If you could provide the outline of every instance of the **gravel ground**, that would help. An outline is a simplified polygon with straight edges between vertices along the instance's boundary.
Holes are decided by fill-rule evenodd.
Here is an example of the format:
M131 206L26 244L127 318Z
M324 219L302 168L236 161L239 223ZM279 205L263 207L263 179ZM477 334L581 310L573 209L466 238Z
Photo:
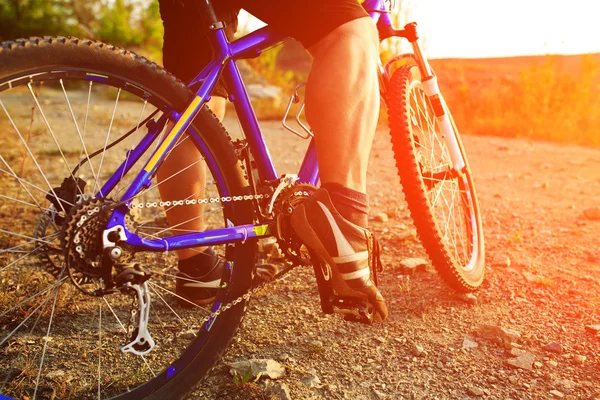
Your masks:
M600 209L600 150L523 140L468 136L464 139L475 176L483 216L487 250L487 279L473 296L459 296L449 290L430 265L413 272L400 264L405 258L427 258L411 224L395 171L386 130L378 130L370 166L371 225L384 247L382 260L386 270L380 277L382 292L387 301L391 317L383 324L368 326L345 322L338 316L324 315L320 309L315 279L310 268L301 269L268 287L252 301L245 324L224 360L189 398L226 399L453 399L476 398L503 399L600 399L600 300L598 288L600 273ZM274 123L265 123L265 136L281 173L293 171L306 143L283 131ZM276 379L262 377L244 384L230 375L230 362L267 358L283 366L283 376ZM233 121L226 122L233 133L238 129Z

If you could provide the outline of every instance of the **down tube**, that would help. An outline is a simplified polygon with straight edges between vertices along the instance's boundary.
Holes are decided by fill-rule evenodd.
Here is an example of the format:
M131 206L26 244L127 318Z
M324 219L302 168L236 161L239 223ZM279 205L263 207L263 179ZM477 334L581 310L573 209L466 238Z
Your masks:
M244 85L238 69L234 61L230 60L225 67L223 71L223 77L230 92L230 99L233 103L241 125L247 139L249 147L256 162L259 174L263 181L274 181L279 178L263 137L255 114L252 108L249 97Z

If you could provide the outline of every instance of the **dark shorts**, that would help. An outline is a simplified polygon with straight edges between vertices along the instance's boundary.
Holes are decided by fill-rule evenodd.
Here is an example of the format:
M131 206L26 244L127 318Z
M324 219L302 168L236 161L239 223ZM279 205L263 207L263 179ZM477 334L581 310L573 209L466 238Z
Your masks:
M280 32L301 42L305 48L309 48L333 30L345 23L368 15L357 0L212 0L218 16L227 23L226 32L229 38L232 39L237 27L237 16L239 9L243 8ZM166 68L184 82L190 82L210 60L212 53L206 36L206 29L194 3L201 0L159 0L164 27L163 63ZM222 82L219 82L212 93L226 98L226 91Z

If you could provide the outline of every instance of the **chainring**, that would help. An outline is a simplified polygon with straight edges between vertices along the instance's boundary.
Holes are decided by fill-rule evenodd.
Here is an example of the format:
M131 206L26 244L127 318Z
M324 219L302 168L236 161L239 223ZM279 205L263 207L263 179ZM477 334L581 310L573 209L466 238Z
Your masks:
M301 184L293 184L282 191L275 201L274 208L277 224L277 242L281 250L288 260L295 264L304 266L311 265L311 260L310 256L306 250L302 248L303 244L296 235L291 227L289 219L294 209L317 190L316 186L309 184L299 183Z

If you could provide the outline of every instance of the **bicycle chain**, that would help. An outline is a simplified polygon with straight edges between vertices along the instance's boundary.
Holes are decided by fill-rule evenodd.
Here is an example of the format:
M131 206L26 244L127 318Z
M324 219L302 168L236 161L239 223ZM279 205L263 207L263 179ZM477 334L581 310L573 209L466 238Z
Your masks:
M135 292L136 291L132 291L128 293L132 296L132 302L131 306L129 323L126 329L127 340L132 340L134 329L135 331L136 317L139 309L138 302L138 297Z
M236 201L243 201L265 199L271 198L269 194L259 194L257 195L229 196L200 199L166 201L154 202L142 202L135 204L132 202L129 206L130 210L146 208L165 207L202 204L224 203Z
M210 321L215 319L220 315L243 301L249 301L251 297L257 294L270 284L282 278L295 268L308 265L308 261L299 258L294 258L294 262L289 262L287 267L273 276L270 280L265 281L255 287L252 287L232 301L223 305L200 320L198 325L201 327ZM270 194L259 194L257 195L229 196L200 199L191 199L167 201L138 203L136 204L132 202L129 206L129 210L148 208L165 207L201 204L225 203L235 201L247 201L265 199L271 198ZM129 336L133 332L134 326L135 316L137 309L134 305L137 301L133 301L130 319L130 323L127 329ZM188 330L183 330L175 334L175 339L184 334Z
M129 209L131 210L147 208L179 206L188 205L202 204L225 203L235 201L250 201L270 198L270 194L260 194L256 195L229 196L199 199L150 202L130 204ZM220 315L243 301L249 301L251 297L263 290L266 286L282 278L292 270L299 266L306 265L299 263L290 263L287 267L273 276L272 279L263 282L256 287L252 287L232 301L223 305L199 321L198 325L201 327L210 321L215 319ZM129 336L133 330L133 323L135 316L134 308L132 303L132 308L128 332ZM175 334L175 338L179 337L187 331L183 330Z

